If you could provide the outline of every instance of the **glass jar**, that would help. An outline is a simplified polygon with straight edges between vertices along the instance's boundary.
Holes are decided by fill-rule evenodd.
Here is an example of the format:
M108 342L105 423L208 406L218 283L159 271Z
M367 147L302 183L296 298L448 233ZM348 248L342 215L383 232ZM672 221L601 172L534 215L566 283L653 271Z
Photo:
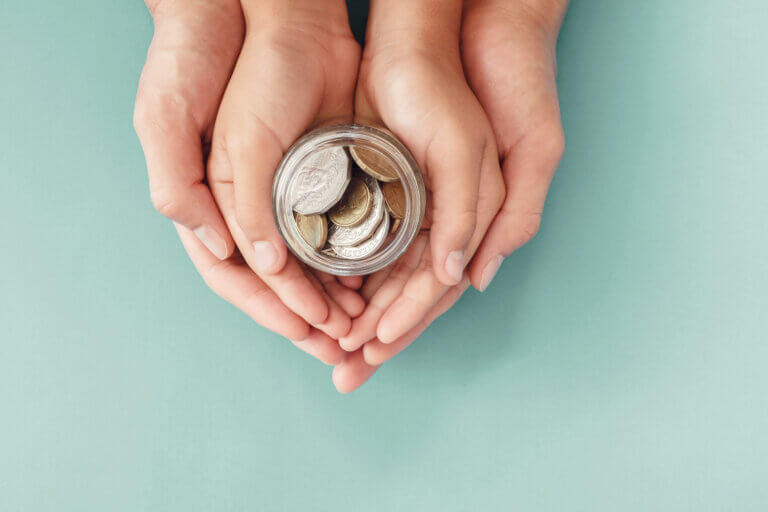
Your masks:
M414 159L407 149L389 132L379 128L352 124L326 126L312 131L303 136L287 151L276 172L273 187L273 213L278 228L290 251L301 261L313 268L335 275L346 276L371 274L391 264L404 254L419 232L425 212L426 194L421 174ZM358 156L362 150L385 160L389 170L394 170L402 187L404 199L404 212L395 229L388 233L384 242L372 253L355 259L340 256L326 244L325 248L315 249L306 242L299 231L291 192L295 186L301 170L308 166L313 155L332 148L342 148L349 159L352 174L363 172L350 155L349 148L354 148ZM331 221L324 221L327 229ZM384 215L390 215L385 209Z

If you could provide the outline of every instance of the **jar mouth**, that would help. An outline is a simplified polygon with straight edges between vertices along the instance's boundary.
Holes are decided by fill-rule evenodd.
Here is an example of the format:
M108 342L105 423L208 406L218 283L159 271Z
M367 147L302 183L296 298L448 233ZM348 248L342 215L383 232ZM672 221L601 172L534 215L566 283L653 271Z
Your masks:
M419 232L424 218L426 194L422 177L414 158L401 142L386 130L370 126L351 124L342 124L323 127L307 133L294 143L284 156L276 172L273 184L273 214L277 227L290 251L301 261L313 268L335 275L346 276L370 274L388 266L404 254ZM289 199L292 182L303 163L313 153L342 146L348 148L352 146L374 152L387 161L396 172L403 188L405 200L405 213L397 230L382 247L370 255L359 259L346 259L327 251L316 251L302 238L294 221L292 206Z

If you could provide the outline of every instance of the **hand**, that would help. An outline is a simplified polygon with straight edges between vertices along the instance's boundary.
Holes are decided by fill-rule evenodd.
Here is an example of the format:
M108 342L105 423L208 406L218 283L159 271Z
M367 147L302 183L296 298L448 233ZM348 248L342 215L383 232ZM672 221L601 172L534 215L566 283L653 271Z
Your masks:
M335 0L318 4L312 0L295 0L287 4L283 1L248 0L243 2L246 36L216 118L208 167L209 184L227 225L245 261L290 309L334 338L344 336L350 328L350 314L324 293L314 274L307 272L288 251L276 227L272 214L272 186L274 173L285 151L304 132L319 125L352 120L353 96L359 60L359 47L350 33L344 1ZM330 285L336 278L320 275Z
M473 285L481 291L487 288L504 258L531 239L539 229L545 199L551 180L563 154L564 140L557 95L555 47L560 26L567 7L567 0L468 0L465 4L462 31L462 52L464 67L473 90L490 118L502 162L507 195L503 205L471 263L470 272Z
M339 340L344 349L355 352L334 372L334 381L340 390L351 390L371 375L376 366L406 346L437 316L457 299L466 287L462 280L465 263L471 258L505 197L493 133L481 106L464 79L459 52L460 4L437 0L397 1L372 0L368 31L355 100L357 121L364 124L384 124L409 148L422 169L429 196L425 228L405 255L391 267L368 277L361 292L368 305L362 315L354 319L349 333Z
M294 6L290 21L281 8L267 10L267 3L260 3L258 12L247 6L244 14L238 1L227 0L178 2L173 0L148 1L156 28L137 96L135 125L146 154L153 201L159 211L175 221L190 256L213 289L265 325L301 344L305 348L321 335L308 324L312 323L336 338L348 332L351 316L363 308L361 297L329 275L305 273L295 260L288 258L271 222L271 198L263 194L283 150L275 147L292 139L311 125L335 114L351 116L352 93L357 67L357 45L341 33L329 39L312 31L328 27L311 7ZM287 104L297 76L309 69L318 72L291 106ZM252 241L269 244L278 257L257 257L259 245L251 245ZM280 60L283 53L305 53L304 60ZM213 137L210 169L206 176L205 153ZM239 193L239 213L234 191L252 185L250 193ZM249 271L240 254L251 266L261 271L263 280ZM332 67L338 77L329 83L326 71ZM320 358L332 364L340 358L335 355ZM248 35L243 43L247 20L259 20L248 25ZM311 60L314 68L299 67ZM235 123L243 123L243 132L238 132ZM226 106L220 106L226 88ZM263 315L263 311L274 311L275 316ZM241 254L234 253L236 239ZM323 84L332 92L324 95ZM266 117L275 125L263 124ZM280 133L282 139L268 137Z

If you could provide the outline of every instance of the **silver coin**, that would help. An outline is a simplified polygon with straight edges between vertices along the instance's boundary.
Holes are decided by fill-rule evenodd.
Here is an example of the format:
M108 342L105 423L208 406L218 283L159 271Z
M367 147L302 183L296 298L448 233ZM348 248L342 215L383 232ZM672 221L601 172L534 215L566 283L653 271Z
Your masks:
M361 178L368 186L373 195L373 204L367 217L355 226L347 227L338 226L334 224L330 223L328 237L328 243L334 246L345 247L354 246L359 244L372 236L386 214L383 194L379 186L378 181L367 175L361 173Z
M291 197L290 201L294 210L303 215L321 214L326 212L341 199L351 179L351 168L350 161L343 147L333 147L313 154L308 158L293 180L291 187Z
M389 215L385 215L372 236L358 245L352 246L332 246L333 250L341 257L347 259L362 259L376 252L385 242L390 226L390 222Z

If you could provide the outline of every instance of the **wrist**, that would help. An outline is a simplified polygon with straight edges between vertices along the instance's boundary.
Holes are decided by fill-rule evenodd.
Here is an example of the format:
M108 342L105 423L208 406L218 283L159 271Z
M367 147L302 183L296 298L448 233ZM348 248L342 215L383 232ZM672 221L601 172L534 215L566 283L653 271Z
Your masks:
M521 5L531 19L539 23L542 28L556 35L559 31L570 0L520 0Z
M447 46L458 46L458 38L461 22L461 2L454 0L371 0L366 43L366 47L389 47L396 46L424 48L438 48L442 50Z
M327 35L351 35L345 0L242 0L242 7L248 29L255 31L277 31L285 29L299 29L303 32L310 34Z
M508 0L467 0L464 5L464 17L481 18L487 23L521 25L519 24L533 25L540 30L556 38L570 0L516 0L512 2Z

